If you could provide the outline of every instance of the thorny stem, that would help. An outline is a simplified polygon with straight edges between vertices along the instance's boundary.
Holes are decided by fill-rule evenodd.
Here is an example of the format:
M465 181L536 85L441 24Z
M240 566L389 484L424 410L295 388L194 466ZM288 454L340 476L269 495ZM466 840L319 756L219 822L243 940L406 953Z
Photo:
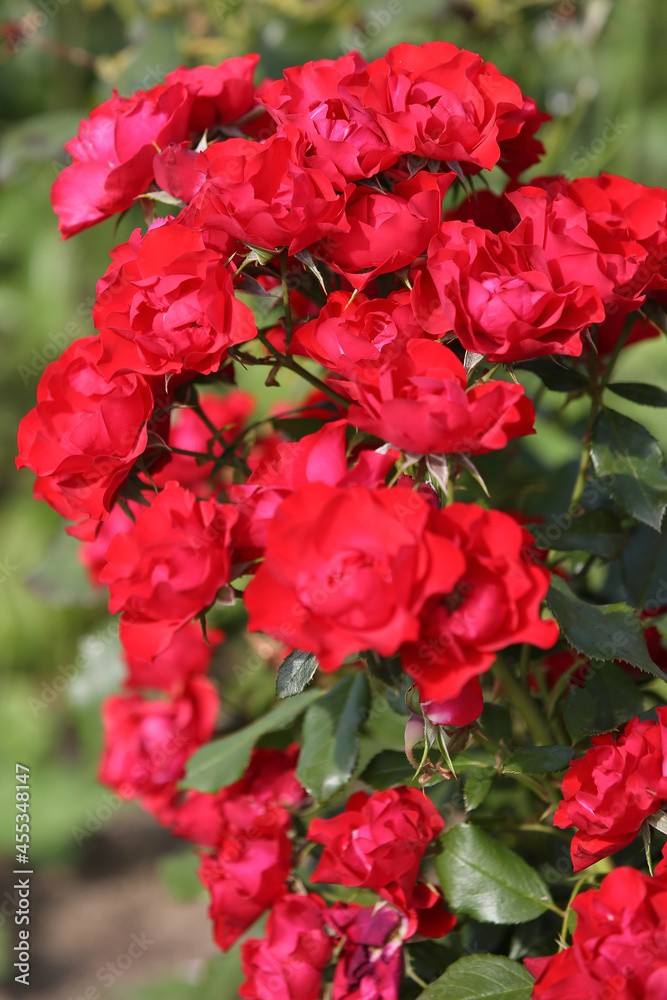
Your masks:
M269 342L263 333L259 332L258 338L261 342L273 355L274 359L257 359L253 358L250 364L264 364L269 363L273 365L278 362L281 367L285 367L293 371L338 403L343 403L346 407L350 404L348 399L326 385L323 381L303 367L291 357L283 354Z
M293 322L289 294L289 288L287 280L287 250L280 254L280 264L282 288L282 294L286 335L285 338L286 349L289 350L291 342L293 330Z
M584 489L591 459L590 439L593 427L602 406L602 393L608 384L621 351L629 335L630 327L628 323L620 335L608 362L606 370L599 383L595 383L593 371L594 359L592 359L590 368L592 381L589 387L589 393L591 397L591 405L586 426L582 440L582 452L577 475L570 500L570 506L578 504Z
M502 363L496 363L478 380L480 383L485 382L491 379L496 372L502 367Z

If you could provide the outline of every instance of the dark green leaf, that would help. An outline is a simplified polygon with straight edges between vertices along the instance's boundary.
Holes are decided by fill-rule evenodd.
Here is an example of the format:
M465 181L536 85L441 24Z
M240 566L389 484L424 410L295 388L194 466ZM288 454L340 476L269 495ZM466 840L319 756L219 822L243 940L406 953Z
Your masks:
M622 555L621 562L622 576L630 602L637 608L643 608L649 601L663 604L667 602L667 589L664 582L667 578L667 534L657 532L644 524L635 524L629 534L627 545ZM653 602L649 607L656 608Z
M542 746L516 750L505 764L503 769L504 773L547 773L560 771L566 768L574 756L574 752L571 748L562 746Z
M503 742L507 745L511 742L512 730L511 719L508 710L503 706L490 703L486 703L478 722L482 730L493 740L497 743Z
M622 668L613 663L593 663L589 668L584 689L572 685L565 701L564 710L564 717L567 728L574 742L577 742L585 736L608 732L616 728L642 712L643 700L640 692Z
M535 980L522 965L505 957L479 954L467 956L453 963L441 977L433 982L419 995L418 1000L530 1000Z
M405 753L392 750L385 750L374 756L361 775L361 780L377 790L385 790L398 785L409 785L414 777L414 771L406 758Z
M618 557L625 547L626 537L619 519L615 513L608 508L601 507L594 510L588 511L573 519L566 515L567 520L566 527L562 528L553 523L547 526L542 525L531 528L537 545L544 548L551 548L560 551L584 551L608 560L612 560Z
M638 404L654 407L667 407L667 392L656 386L644 383L633 383L620 382L610 384L606 387L617 395Z
M538 917L553 903L547 887L538 874L522 859L484 831L470 824L462 824L454 827L440 837L440 847L436 860L436 867L445 897L454 912L466 914L480 921L499 924L523 923Z
M623 510L637 519L659 531L667 502L667 472L662 451L657 441L644 427L625 416L607 408L599 416L593 428L591 447L591 456L597 476Z
M297 766L297 777L301 783L317 801L324 802L330 799L348 783L356 764L359 748L359 727L367 717L370 703L370 691L367 676L364 671L342 678L335 686L308 709L303 723L300 754Z
M484 800L491 789L494 777L496 772L495 768L481 768L475 771L470 771L466 779L464 789L464 797L467 813L475 810Z
M295 649L283 662L279 668L276 683L276 693L279 700L296 695L302 692L312 679L318 667L318 661L315 655Z
M537 375L548 389L559 392L571 392L581 388L587 384L587 380L584 374L575 371L552 358L545 357L519 363L515 365L516 369L529 371Z
M182 786L206 792L215 792L239 779L248 764L253 747L259 738L265 734L289 726L321 693L318 689L312 689L277 705L266 714L247 726L231 734L206 745L196 752L188 761Z
M477 770L491 768L495 767L495 755L488 750L474 745L464 752L456 754L452 757L452 763L457 774L472 769Z
M615 660L627 662L666 681L667 677L650 658L643 629L635 610L625 603L598 605L589 604L576 596L562 578L554 575L546 599L547 603L558 623L564 637L576 651L594 660Z

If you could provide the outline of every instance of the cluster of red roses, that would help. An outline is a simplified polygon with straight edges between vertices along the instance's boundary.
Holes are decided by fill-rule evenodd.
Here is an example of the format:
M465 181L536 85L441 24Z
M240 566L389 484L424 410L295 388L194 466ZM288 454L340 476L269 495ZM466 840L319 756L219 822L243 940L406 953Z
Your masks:
M599 890L589 890L578 896L572 907L578 916L571 946L552 957L526 959L526 965L537 980L532 996L534 1000L590 1000L601 998L605 1000L665 1000L667 994L667 864L663 863L664 872L653 878L629 867L620 867L605 877Z
M483 708L479 678L501 649L516 643L552 647L559 630L539 613L550 577L519 518L472 503L440 503L472 455L496 450L533 431L534 409L520 384L479 374L480 356L500 365L552 354L580 355L595 323L601 354L616 342L627 313L667 290L667 193L608 175L576 181L548 177L522 187L516 179L543 151L534 134L546 116L491 64L446 42L398 46L368 65L357 53L286 70L282 79L253 86L256 55L169 74L164 84L96 107L67 147L73 159L54 184L53 203L65 238L131 206L166 201L179 209L115 248L92 312L99 334L76 341L44 372L36 406L20 424L18 464L36 473L35 494L72 522L95 580L109 587L109 611L119 613L129 692L107 701L101 779L141 802L176 833L205 848L200 875L210 892L216 939L226 949L270 906L266 938L244 943L245 997L317 998L324 966L336 955L332 997L397 997L403 941L414 934L441 936L454 924L438 889L417 879L423 854L444 823L427 798L409 788L352 796L340 817L313 820L306 836L325 850L310 880L374 889L383 901L379 909L339 902L328 909L319 896L299 890L289 831L306 795L293 774L297 751L256 751L243 779L215 794L177 791L187 759L214 733L219 696L205 673L223 633L195 624L217 602L244 598L250 628L317 657L321 671L334 671L362 651L400 659L429 718L461 726L475 720ZM558 820L587 832L577 842L590 860L626 843L667 792L665 719L658 738L655 723L635 723L620 741L596 740L594 772L624 776L634 762L663 753L646 789L624 787L630 818L585 820L589 756L573 765ZM248 423L255 403L246 393L210 391L235 378L232 361L255 364L292 368L320 386L299 409L322 426L298 440ZM498 164L510 179L504 195L478 192L443 212L444 196ZM232 585L242 575L253 577L241 596ZM632 337L655 332L641 319ZM279 310L275 324L257 320Z
M571 851L574 870L578 871L620 850L634 840L644 821L660 811L661 803L667 802L667 706L656 709L658 721L633 719L626 727L623 734L617 739L608 734L591 738L593 745L580 759L573 761L562 782L563 799L554 817L554 824L561 828L577 827L578 831L572 840Z

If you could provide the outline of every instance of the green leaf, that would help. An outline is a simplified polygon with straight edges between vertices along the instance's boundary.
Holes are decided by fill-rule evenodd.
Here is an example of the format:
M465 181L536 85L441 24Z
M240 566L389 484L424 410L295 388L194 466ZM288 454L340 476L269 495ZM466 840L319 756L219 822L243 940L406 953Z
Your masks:
M464 752L456 754L452 756L452 763L457 774L470 769L480 770L481 769L495 768L495 755L488 750L482 747L474 745Z
M314 655L303 651L295 650L283 661L279 668L276 683L276 693L279 700L296 695L302 692L312 679L318 667L318 660Z
M414 777L414 770L410 765L404 753L392 750L384 750L375 756L364 770L360 776L361 780L376 790L385 790L398 785L409 785Z
M551 548L560 551L584 551L608 560L612 560L618 557L626 545L626 537L619 519L610 508L601 507L594 510L588 511L573 519L564 529L554 524L547 526L537 526L531 529L538 547Z
M190 758L187 764L186 773L181 786L205 792L215 792L239 779L247 766L253 748L258 739L267 733L284 728L292 723L321 693L319 689L312 689L277 705L266 714L247 726L229 735L205 745Z
M466 779L464 789L464 799L467 812L475 810L484 800L491 789L496 770L489 767L470 772Z
M177 207L180 209L185 207L185 203L181 199L162 190L148 192L137 196L137 200L141 199L158 202Z
M530 774L558 772L566 768L574 756L574 751L569 747L553 745L519 749L513 753L502 769L504 773L526 773Z
M607 389L619 396L640 405L655 407L667 407L667 392L659 387L645 383L633 383L620 382L607 385Z
M537 375L548 389L558 392L571 392L581 388L587 384L587 379L585 375L575 371L552 358L544 357L516 364L515 368L532 372Z
M524 966L505 957L479 954L467 956L453 963L441 977L433 982L419 995L418 1000L530 1000L535 981Z
M455 912L466 914L482 922L511 925L535 919L553 904L547 887L538 874L521 858L481 829L469 824L462 824L454 827L440 837L440 849L435 862L443 891L448 903Z
M574 594L562 578L554 575L546 599L547 604L555 617L566 640L578 652L594 660L614 660L623 661L667 681L667 676L650 658L643 629L637 614L628 604L622 602L608 605L593 605L582 600Z
M593 663L589 668L584 689L572 685L566 699L563 711L565 723L574 743L586 736L609 732L641 713L643 706L643 699L636 686L623 669L613 663Z
M591 456L598 477L622 509L629 514L659 531L667 502L667 473L664 456L658 443L644 427L625 416L607 408L598 417L592 431Z
M643 608L648 599L664 604L657 596L665 593L662 588L667 577L667 533L659 533L645 525L636 523L628 534L628 541L621 558L621 572L629 600L635 608Z
M479 719L478 723L484 733L497 743L505 742L506 746L510 744L512 736L512 726L509 711L503 706L490 703L486 703Z
M356 763L359 749L359 726L367 718L370 702L370 691L366 672L358 672L342 679L328 692L320 697L307 711L302 728L301 747L296 773L299 781L318 802L326 802L344 787L350 779Z

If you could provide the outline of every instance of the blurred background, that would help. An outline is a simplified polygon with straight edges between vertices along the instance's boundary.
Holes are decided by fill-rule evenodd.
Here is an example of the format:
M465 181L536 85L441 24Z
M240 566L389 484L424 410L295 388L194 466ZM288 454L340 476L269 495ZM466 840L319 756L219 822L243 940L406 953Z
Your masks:
M370 60L398 42L443 39L478 52L512 77L554 117L540 134L548 150L539 172L580 176L608 169L649 185L667 184L667 3L657 0L243 0L0 0L0 403L2 467L0 473L0 789L1 815L10 817L16 760L31 767L34 942L32 998L58 1000L105 997L111 1000L225 1000L236 995L238 971L231 959L215 956L205 904L193 873L197 863L134 806L124 805L94 779L100 740L99 702L119 684L118 648L102 597L92 592L59 516L31 498L32 474L13 469L18 419L34 404L37 382L46 365L73 339L93 332L90 314L96 281L106 268L108 251L141 222L130 213L115 232L113 219L62 244L49 203L50 185L66 162L62 144L76 132L80 118L117 88L122 95L155 85L176 65L217 62L250 51L260 52L262 75L278 76L284 66L357 49ZM560 419L543 417L540 435L520 447L513 486L541 482L539 491L524 490L525 507L533 512L566 510L570 476L561 474L578 456L581 412L575 405ZM0 823L0 847L7 861L0 869L0 937L8 997L22 992L12 981L11 822ZM622 358L622 377L657 382L667 379L665 340L633 345ZM125 972L113 963L126 952L134 933L152 943ZM639 417L667 445L657 410ZM258 695L238 689L239 704ZM545 394L542 413L556 408ZM617 405L632 416L632 404Z

